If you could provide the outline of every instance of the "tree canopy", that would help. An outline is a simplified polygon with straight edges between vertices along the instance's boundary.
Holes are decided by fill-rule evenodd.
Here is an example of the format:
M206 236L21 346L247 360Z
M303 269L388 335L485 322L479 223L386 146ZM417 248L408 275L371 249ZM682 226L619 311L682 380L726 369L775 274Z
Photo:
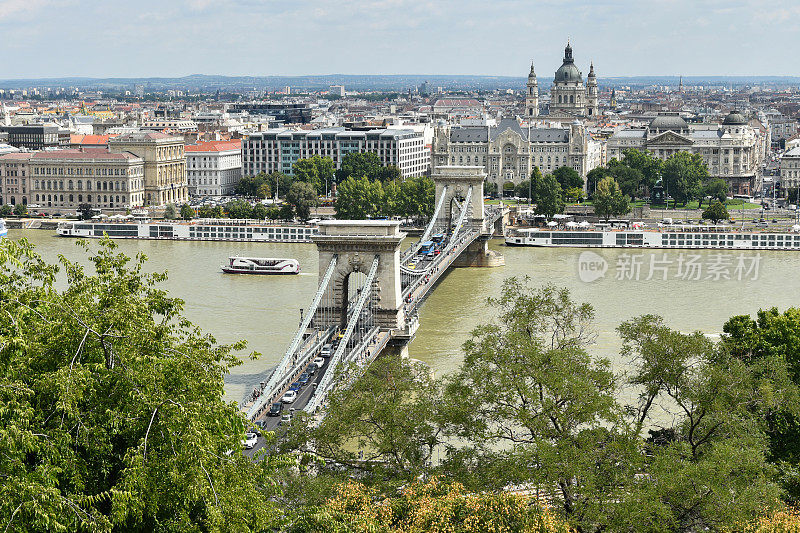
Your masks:
M629 198L623 194L615 179L610 176L602 179L598 185L593 197L593 201L595 213L598 217L602 217L607 220L612 216L619 216L628 213L630 210Z
M303 182L295 182L290 188L286 196L286 202L293 207L297 218L302 221L307 221L310 217L310 210L317 205L318 196L316 190L312 184Z
M0 522L7 531L53 530L148 531L246 530L276 525L281 512L270 500L276 493L269 476L277 457L257 463L229 450L239 450L246 424L236 405L222 401L223 377L238 360L231 351L244 349L243 342L224 347L182 317L183 303L157 287L166 275L144 273L144 256L132 259L117 253L111 240L101 240L97 250L89 252L89 268L61 257L58 265L46 264L26 241L0 241L0 312L6 319L0 321L0 452Z
M702 190L702 186L708 179L708 170L701 155L682 151L671 156L664 162L662 173L664 185L670 196L683 205L692 200L700 197Z
M707 220L711 220L715 224L722 220L727 220L730 216L726 208L723 204L718 201L715 201L703 211L702 215L702 219Z
M328 157L322 157L317 154L309 158L300 159L293 164L293 172L296 179L309 184L313 186L318 194L324 194L334 179L334 164L332 159Z

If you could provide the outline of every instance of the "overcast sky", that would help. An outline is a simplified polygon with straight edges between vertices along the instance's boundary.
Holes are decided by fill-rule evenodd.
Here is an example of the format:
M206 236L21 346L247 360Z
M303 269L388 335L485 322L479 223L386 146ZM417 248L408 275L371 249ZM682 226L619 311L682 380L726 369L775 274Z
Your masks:
M540 76L551 76L560 64L567 37L572 41L576 62L585 74L591 59L599 76L662 75L800 75L800 1L726 0L311 0L0 0L0 79L73 76L112 77L181 76L195 73L236 75L373 74L421 74L526 75L532 59Z

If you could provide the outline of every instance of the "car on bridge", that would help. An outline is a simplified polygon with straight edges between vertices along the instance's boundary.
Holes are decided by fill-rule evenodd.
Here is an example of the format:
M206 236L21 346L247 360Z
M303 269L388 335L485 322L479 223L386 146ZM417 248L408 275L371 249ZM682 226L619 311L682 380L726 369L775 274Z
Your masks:
M302 385L298 382L293 382L289 388L289 391L293 391L295 392L299 391L302 387Z
M281 414L283 408L283 404L279 402L276 402L272 404L268 413L268 416L277 416Z
M322 357L318 357L313 360L312 365L319 369L321 369L325 364L325 359Z
M285 393L281 399L281 402L286 404L291 403L293 403L297 398L297 392L295 391L290 390Z
M302 386L305 386L308 382L310 378L310 376L307 372L303 372L298 379L298 383Z
M332 355L332 351L333 349L332 344L324 344L322 348L320 354L323 358L326 358L331 356Z
M293 416L291 413L287 413L283 415L282 416L279 422L279 425L285 425L291 422Z
M252 449L257 443L258 437L256 433L252 432L248 432L245 434L245 438L242 442L243 447L246 449Z

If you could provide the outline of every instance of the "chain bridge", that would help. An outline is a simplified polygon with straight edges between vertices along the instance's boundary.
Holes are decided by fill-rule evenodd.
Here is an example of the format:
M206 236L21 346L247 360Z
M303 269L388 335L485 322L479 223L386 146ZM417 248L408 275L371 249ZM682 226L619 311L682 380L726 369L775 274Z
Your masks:
M296 389L296 400L282 403L287 413L291 408L324 417L327 395L336 387L348 387L388 344L404 345L412 339L419 325L418 308L450 267L503 265L503 257L487 249L488 242L497 227L502 232L503 216L508 213L500 206L484 206L483 186L486 175L481 167L438 167L433 176L435 186L435 210L421 237L403 251L401 246L406 236L397 220L333 220L319 222L319 234L313 238L319 253L319 282L317 291L287 349L268 380L262 383L241 405L250 421L262 420L264 429L274 429L280 417L268 416L272 405L278 403L291 388Z

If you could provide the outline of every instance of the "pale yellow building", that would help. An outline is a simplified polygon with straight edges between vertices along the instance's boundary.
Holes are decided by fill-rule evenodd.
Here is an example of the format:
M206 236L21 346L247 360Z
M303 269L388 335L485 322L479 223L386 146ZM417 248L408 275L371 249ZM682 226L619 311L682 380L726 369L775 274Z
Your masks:
M189 201L184 138L157 132L142 131L120 135L109 139L109 150L116 153L131 152L144 160L145 189L144 196L144 205L165 205L170 203L179 204Z

